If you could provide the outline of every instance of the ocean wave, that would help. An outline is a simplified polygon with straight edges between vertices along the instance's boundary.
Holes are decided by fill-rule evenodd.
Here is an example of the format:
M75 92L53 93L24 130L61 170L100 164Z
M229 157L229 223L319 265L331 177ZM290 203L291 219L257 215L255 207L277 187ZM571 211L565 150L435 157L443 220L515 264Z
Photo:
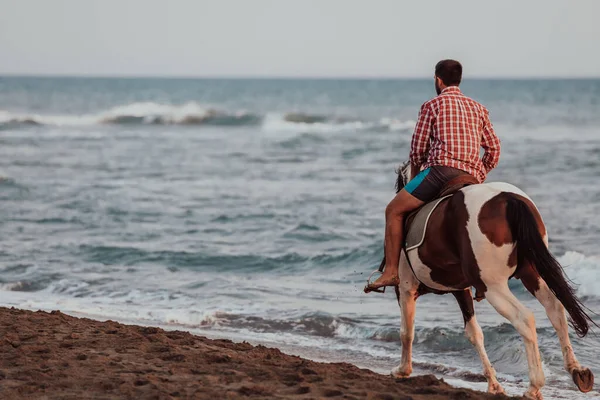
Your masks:
M22 266L20 265L16 268L12 268L12 271L5 269L1 272L5 273L8 272L20 272L20 275L25 273L26 276L19 279L4 281L0 281L0 290L4 291L19 292L27 292L29 293L42 291L56 284L56 282L60 282L60 278L59 274L26 274L30 266Z
M562 266L566 275L572 283L576 290L578 296L583 297L591 297L600 298L600 293L597 289L597 282L600 281L600 257L596 256L588 256L577 252L569 251L556 258ZM528 293L521 281L512 278L509 282L510 289L514 292L520 294Z
M577 295L581 297L600 298L600 293L597 289L597 282L600 281L600 256L587 256L581 253L569 251L556 258L562 266L566 275L576 289ZM526 293L526 290L520 281L514 279L509 282L511 290L520 293Z
M149 103L135 103L115 108L100 116L99 122L107 124L147 124L170 125L255 125L261 122L261 117L244 111L231 112L223 111L212 108L207 108L193 102L182 105L166 105L148 102Z
M234 331L258 341L273 341L278 343L297 344L314 349L323 349L342 352L347 358L357 357L363 361L364 353L380 361L389 360L395 363L399 354L398 344L399 338L399 326L365 326L353 319L336 317L325 313L310 313L294 319L274 320L220 312L202 313L201 332L208 332L215 329L220 337ZM475 349L465 336L463 329L417 328L415 334L413 366L419 371L432 373L459 380L464 383L485 384L486 379L481 370ZM505 323L497 326L483 327L487 351L498 371L497 377L511 393L522 393L522 377L527 375L527 362L521 338L510 324ZM547 361L543 361L543 367L546 374L555 384L565 375L560 368L549 367ZM552 338L554 334L553 328L538 328L539 338ZM565 388L570 384L566 381Z
M320 115L300 114L295 113L281 114L273 113L266 116L263 123L263 127L266 131L279 132L323 133L333 133L351 131L370 131L377 132L400 131L410 130L415 126L415 122L411 120L404 121L388 118L382 118L377 121L364 120L358 118L336 117L328 117Z
M0 283L0 290L7 291L26 291L29 286L29 282L18 281L14 281L16 282L4 282Z
M344 343L370 341L369 347L388 346L399 341L399 326L395 324L375 324L341 316L332 315L324 312L312 312L295 317L279 318L270 318L247 314L221 311L202 312L202 319L198 319L199 313L180 313L176 317L160 322L196 328L221 331L250 332L256 335L269 334L299 335L306 337L312 337L316 340L335 339ZM417 327L414 340L414 348L424 354L455 354L465 352L477 354L461 328ZM495 326L484 326L483 330L488 352L499 365L526 364L525 355L522 350L522 339L510 324L502 323ZM555 335L553 327L538 327L538 335L542 338L551 338Z
M120 265L133 266L149 264L169 265L173 267L187 268L198 271L204 271L217 270L221 271L242 269L246 273L266 272L276 269L280 269L285 266L298 265L309 260L294 253L290 253L274 257L269 257L253 254L231 255L207 254L203 252L162 250L152 251L137 247L121 246L103 246L81 245L79 249L83 257L90 262L97 262L106 265Z
M600 297L597 286L600 279L600 257L589 256L576 252L570 251L557 259L564 268L565 273L568 277L575 284L578 296L596 297Z
M275 270L282 272L296 274L305 274L307 270L323 267L328 269L337 268L345 269L348 264L355 265L365 265L378 264L381 260L383 250L380 243L376 242L370 245L357 248L347 248L315 254L289 252L273 255L263 255L252 252L239 254L221 254L216 252L208 253L204 251L160 249L149 249L138 246L112 245L80 245L78 249L80 255L87 261L100 263L106 265L115 265L136 266L150 264L167 265L179 268L185 268L191 271L226 271L233 270L243 274L265 273ZM320 232L310 231L300 232L310 238L319 237ZM222 216L218 216L219 223L226 219ZM294 234L299 235L296 230Z
M77 115L57 115L23 114L0 111L0 127L5 129L21 127L45 125L54 126L83 126L107 124L126 125L214 125L221 126L254 125L260 124L262 117L243 111L231 112L218 110L213 108L207 108L193 102L180 105L172 105L149 102L134 103L114 108L97 114Z
M294 318L282 319L272 319L251 315L215 311L205 314L203 319L199 324L202 328L230 329L239 330L243 329L261 333L293 333L328 338L357 339L369 339L383 341L395 341L399 340L398 328L394 326L366 326L355 320L346 317L336 316L322 312L311 312ZM182 315L183 319L167 321L165 322L188 325L190 321L186 321L186 317Z
M0 110L0 129L5 130L41 126L77 127L99 125L183 125L230 126L261 126L268 131L289 131L309 133L314 132L323 133L356 130L399 131L413 128L415 121L400 121L395 119L383 118L378 121L366 121L359 118L332 116L297 112L257 114L245 111L235 111L223 110L210 106L204 106L194 102L178 105L149 102L139 102L120 106L96 114L74 115L48 115L33 113L19 113Z
M300 113L288 113L284 115L283 120L287 122L296 123L313 124L318 123L322 123L327 122L329 118L323 115L315 115Z
M0 110L0 129L13 129L21 127L27 127L44 125L53 126L85 126L100 123L96 116L82 115L59 115L25 114L4 111Z

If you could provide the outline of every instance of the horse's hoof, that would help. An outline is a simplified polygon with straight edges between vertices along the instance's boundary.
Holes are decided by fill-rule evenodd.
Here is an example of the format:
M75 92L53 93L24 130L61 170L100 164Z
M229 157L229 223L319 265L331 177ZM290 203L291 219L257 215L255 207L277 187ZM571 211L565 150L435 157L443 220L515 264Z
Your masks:
M573 380L576 385L580 391L585 393L590 392L593 388L594 380L594 376L592 372L587 368L583 368L581 369L577 369L573 370L572 374Z
M397 378L406 378L410 376L412 372L412 368L403 368L399 366L392 369L391 374L392 377Z
M493 382L495 383L490 383L488 386L488 393L493 394L505 394L505 392L501 385L497 382Z
M526 399L531 400L543 400L543 397L541 391L538 389L534 390L530 389L525 393L523 397Z

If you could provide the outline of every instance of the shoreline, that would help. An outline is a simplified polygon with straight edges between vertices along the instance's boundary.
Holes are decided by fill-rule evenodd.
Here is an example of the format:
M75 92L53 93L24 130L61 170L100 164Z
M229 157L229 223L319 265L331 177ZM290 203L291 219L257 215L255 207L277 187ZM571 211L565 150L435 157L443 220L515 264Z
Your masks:
M467 389L453 387L432 375L417 376L404 379L396 379L345 363L318 362L283 353L279 349L222 339L210 339L182 331L168 331L158 328L123 324L112 321L101 321L70 316L58 311L46 312L0 307L0 352L0 396L4 399L31 399L51 398L71 399L94 398L129 399L193 399L250 398L308 399L315 398L436 400L447 399L509 399L501 395L493 396Z

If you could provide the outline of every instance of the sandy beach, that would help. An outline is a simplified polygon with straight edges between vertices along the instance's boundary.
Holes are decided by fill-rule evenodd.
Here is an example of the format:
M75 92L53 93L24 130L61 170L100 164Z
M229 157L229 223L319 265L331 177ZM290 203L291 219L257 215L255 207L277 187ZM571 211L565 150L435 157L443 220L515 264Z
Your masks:
M103 322L69 316L57 311L49 313L0 308L0 398L5 399L165 399L276 398L313 399L317 398L430 400L443 399L506 399L506 396L493 396L469 390L454 388L431 375L400 379L395 379L345 363L320 363L285 354L277 349L223 340L213 340L179 331L166 331L158 328L126 325L110 321Z

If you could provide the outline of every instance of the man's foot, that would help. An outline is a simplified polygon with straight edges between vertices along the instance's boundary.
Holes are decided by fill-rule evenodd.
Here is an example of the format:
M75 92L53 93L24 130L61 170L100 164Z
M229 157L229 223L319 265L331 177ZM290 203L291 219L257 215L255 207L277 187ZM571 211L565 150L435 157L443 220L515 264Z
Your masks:
M381 277L378 278L375 282L371 283L370 280L371 277L369 277L367 284L364 289L364 292L367 293L374 291L381 293L385 292L385 287L391 286L395 286L399 285L400 281L397 273L391 273L387 274L384 272ZM372 276L376 272L380 271L376 271L370 275ZM379 289L383 287L383 290Z

